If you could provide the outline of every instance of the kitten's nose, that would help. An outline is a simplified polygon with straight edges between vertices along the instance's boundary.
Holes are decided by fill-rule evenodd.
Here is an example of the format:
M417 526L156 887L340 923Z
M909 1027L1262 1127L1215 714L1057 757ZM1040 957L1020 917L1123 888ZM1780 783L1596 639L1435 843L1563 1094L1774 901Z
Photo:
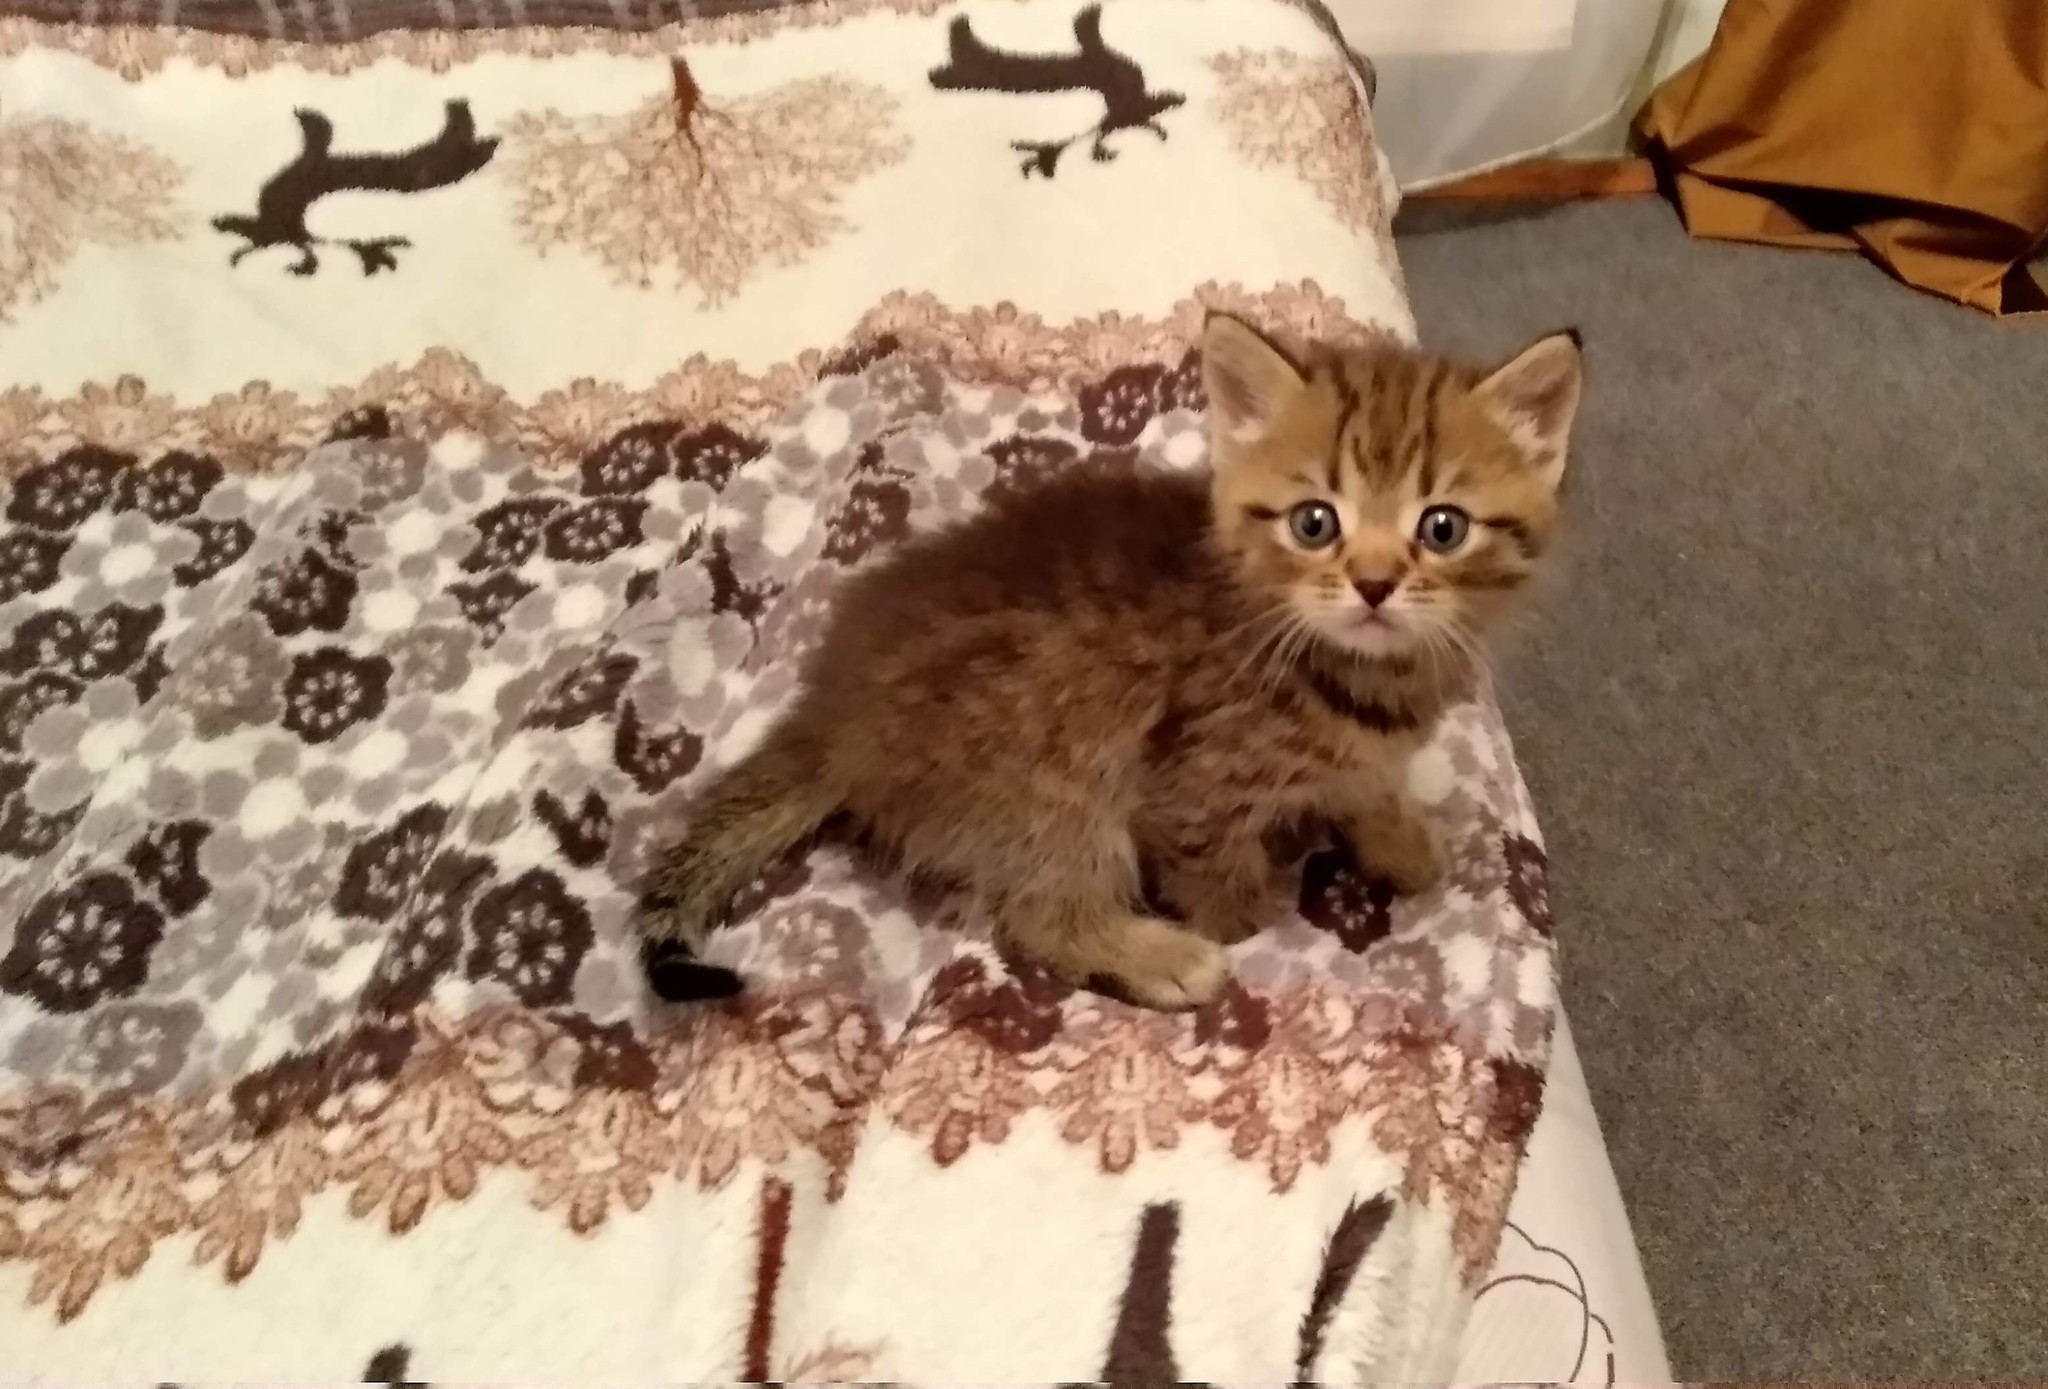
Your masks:
M1357 579L1354 586L1369 608L1377 609L1394 591L1398 586L1397 581L1377 578Z

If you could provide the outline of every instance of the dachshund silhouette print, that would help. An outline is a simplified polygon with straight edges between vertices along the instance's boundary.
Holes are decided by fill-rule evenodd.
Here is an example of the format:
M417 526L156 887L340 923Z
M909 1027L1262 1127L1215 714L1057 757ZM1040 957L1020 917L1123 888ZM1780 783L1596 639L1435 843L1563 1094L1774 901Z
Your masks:
M1102 98L1105 112L1094 126L1061 141L1013 141L1011 147L1025 156L1020 167L1024 176L1054 177L1062 153L1083 140L1091 140L1091 158L1097 162L1111 162L1117 155L1106 143L1108 136L1122 130L1147 129L1164 141L1168 134L1158 118L1184 104L1185 97L1177 92L1149 90L1143 71L1134 60L1108 47L1101 36L1101 6L1092 4L1077 15L1072 24L1078 50L1060 54L1020 54L992 48L973 33L969 15L955 16L949 30L949 61L928 74L933 88L943 91L975 91L1029 95L1091 90Z
M292 275L311 276L320 266L315 246L341 244L355 253L366 276L397 268L396 250L412 244L403 235L333 241L313 236L306 224L307 211L320 199L344 191L424 192L452 185L486 166L499 144L497 137L478 139L468 102L459 99L446 102L443 129L431 140L399 153L334 153L332 123L317 111L301 108L296 111L303 146L296 158L272 175L259 191L255 216L225 215L212 219L215 229L242 237L246 243L230 254L231 267L255 250L283 246L296 247L302 255L287 268Z

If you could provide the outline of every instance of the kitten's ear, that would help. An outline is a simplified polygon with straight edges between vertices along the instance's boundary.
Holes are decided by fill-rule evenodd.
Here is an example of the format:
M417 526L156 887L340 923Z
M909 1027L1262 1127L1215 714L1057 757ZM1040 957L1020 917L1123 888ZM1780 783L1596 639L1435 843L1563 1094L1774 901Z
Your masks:
M1276 417L1305 383L1292 361L1249 325L1227 314L1211 313L1204 325L1202 370L1212 438L1240 443L1253 443L1268 433Z
M1582 397L1584 372L1580 339L1576 330L1567 330L1540 339L1490 375L1476 389L1475 394L1490 407L1554 487L1562 478L1571 428Z

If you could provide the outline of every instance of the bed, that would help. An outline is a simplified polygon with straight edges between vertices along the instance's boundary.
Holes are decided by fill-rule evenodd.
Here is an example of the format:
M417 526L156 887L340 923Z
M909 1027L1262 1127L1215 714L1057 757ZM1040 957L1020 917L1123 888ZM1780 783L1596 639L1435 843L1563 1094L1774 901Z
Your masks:
M1328 857L1310 862L1298 918L1237 949L1226 997L1191 1016L1150 1015L1010 969L946 900L896 889L832 841L766 874L711 952L750 981L737 1000L674 1010L649 998L626 930L641 877L702 779L749 748L784 700L843 573L989 496L1104 450L1199 467L1202 399L1191 349L1206 311L1232 309L1289 341L1411 337L1358 67L1311 10L1277 0L842 0L666 6L570 0L114 0L89 6L5 0L0 27L0 447L0 1333L11 1373L70 1379L1442 1380L1495 1262L1552 1054L1554 941L1538 827L1492 701L1459 709L1414 773L1455 847L1445 886L1399 901Z

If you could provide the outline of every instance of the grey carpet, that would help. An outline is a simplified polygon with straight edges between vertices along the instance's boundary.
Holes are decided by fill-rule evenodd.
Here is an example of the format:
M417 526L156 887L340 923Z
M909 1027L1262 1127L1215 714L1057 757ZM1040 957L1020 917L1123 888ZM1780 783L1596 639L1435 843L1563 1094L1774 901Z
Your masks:
M1403 216L1400 244L1425 342L1493 355L1558 325L1584 330L1592 378L1569 501L1574 533L1563 579L1503 654L1504 701L1549 839L1564 948L1563 989L1680 1376L2038 1376L2048 1372L2048 534L2048 325L1998 322L1908 291L1856 257L1689 242L1662 203L1640 200L1515 214L1416 206Z

